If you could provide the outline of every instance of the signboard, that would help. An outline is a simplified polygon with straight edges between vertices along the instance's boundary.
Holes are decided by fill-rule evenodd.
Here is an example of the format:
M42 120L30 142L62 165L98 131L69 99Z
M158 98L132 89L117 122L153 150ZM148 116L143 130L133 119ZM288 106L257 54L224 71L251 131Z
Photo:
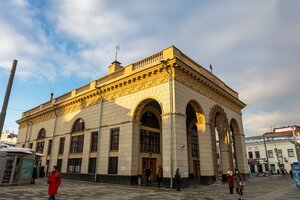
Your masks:
M32 177L33 168L34 164L34 160L32 159L23 159L22 166L20 172L20 174L19 179L22 180L31 179Z

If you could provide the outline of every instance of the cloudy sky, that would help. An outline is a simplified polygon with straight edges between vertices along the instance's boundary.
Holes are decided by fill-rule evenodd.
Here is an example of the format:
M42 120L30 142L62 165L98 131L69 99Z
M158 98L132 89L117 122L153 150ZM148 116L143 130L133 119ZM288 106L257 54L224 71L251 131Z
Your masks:
M134 1L118 0L103 1L97 0L52 0L48 1L32 0L14 0L6 1L2 0L0 5L0 102L2 106L11 65L13 59L18 59L18 64L4 129L17 132L18 127L15 121L20 118L23 111L34 107L49 100L51 91L54 91L55 97L59 96L106 74L108 65L114 60L115 46L120 44L121 48L118 59L124 66L157 52L169 46L174 45L202 66L208 68L209 64L213 65L213 72L233 89L238 91L241 99L248 106L243 110L244 130L246 136L259 135L276 127L296 124L300 125L300 94L299 90L300 80L300 0L277 0L225 1L175 0L138 0Z

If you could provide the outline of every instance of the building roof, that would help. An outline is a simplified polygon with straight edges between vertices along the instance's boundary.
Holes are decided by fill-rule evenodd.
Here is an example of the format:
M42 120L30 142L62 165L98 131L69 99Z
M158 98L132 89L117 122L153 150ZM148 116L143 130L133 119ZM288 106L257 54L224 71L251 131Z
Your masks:
M300 140L300 127L296 125L292 125L294 126L287 126L276 128L273 129L273 131L264 133L263 135L248 137L245 138L246 145L247 144L252 143L256 143L263 142L263 137L265 137L266 142L271 141L289 141L294 140L294 133L298 141L299 138ZM294 132L293 130L294 128Z
M272 135L274 136L269 136L265 137L266 142L275 141L288 141L293 140L293 137L289 136L284 136L278 135L276 136ZM253 136L251 137L246 137L245 139L245 143L248 144L255 143L259 143L264 141L263 136Z
M148 57L126 66L127 67L122 67L119 62L113 62L108 68L108 74L94 81L82 86L54 99L51 97L50 101L49 101L29 110L23 112L21 119L17 120L18 124L23 123L36 116L46 114L69 106L76 103L81 102L81 99L85 100L86 98L90 98L98 94L99 90L102 95L106 94L107 98L110 99L115 98L116 95L126 94L120 90L124 89L128 85L136 84L137 82L141 82L146 78L161 73L164 69L163 65L175 66L179 66L189 73L192 77L197 77L199 82L204 83L208 87L230 101L240 109L246 106L243 102L239 100L238 93L232 89L216 76L187 56L174 46L172 46L163 50Z

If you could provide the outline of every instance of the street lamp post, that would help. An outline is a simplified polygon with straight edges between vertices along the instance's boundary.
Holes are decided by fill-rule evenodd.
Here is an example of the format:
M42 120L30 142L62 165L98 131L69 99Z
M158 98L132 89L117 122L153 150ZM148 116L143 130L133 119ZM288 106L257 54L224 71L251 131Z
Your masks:
M263 134L263 139L265 151L267 164L268 168L268 172L270 176L271 175L270 170L270 165L268 155L266 143L265 138L265 134Z

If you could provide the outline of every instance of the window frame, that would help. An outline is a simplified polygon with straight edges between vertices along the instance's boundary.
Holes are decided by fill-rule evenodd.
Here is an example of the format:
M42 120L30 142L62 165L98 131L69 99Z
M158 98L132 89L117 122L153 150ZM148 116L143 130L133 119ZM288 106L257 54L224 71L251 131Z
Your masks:
M274 155L273 150L267 150L268 158L274 158ZM271 153L270 154L270 152L271 152Z
M108 168L108 174L113 174L117 175L118 173L118 157L109 157Z
M248 151L248 157L249 159L253 159L253 152L252 151ZM251 156L250 157L250 155L251 155Z
M115 129L111 129L110 134L110 151L118 151L119 149L119 143L120 129L118 128L113 128Z
M37 153L39 153L43 154L44 151L45 141L37 141L36 150Z
M52 141L54 140L50 139L52 140L48 140L48 146L47 155L51 155L52 147Z
M67 172L70 173L81 173L82 162L82 158L69 158L68 161L67 168Z
M98 146L98 131L93 131L95 132L91 132L91 147L90 152L97 152Z
M145 153L153 153L160 154L161 152L161 143L160 145L161 139L161 134L158 132L151 131L149 130L141 129L140 132L140 152Z
M89 158L88 173L93 174L97 173L96 172L96 163L97 165L96 161L97 163L97 158L95 157L91 157L93 158Z
M83 134L81 135L71 136L70 147L70 154L79 154L83 153L84 141L84 136Z
M72 130L71 132L74 133L79 132L83 132L85 129L85 124L83 119L81 118L80 118L76 120L73 125Z
M61 137L60 140L59 146L59 150L58 155L63 155L64 153L65 141L65 137Z
M294 149L290 148L288 150L287 148L288 157L295 157ZM292 155L289 154L292 153Z

